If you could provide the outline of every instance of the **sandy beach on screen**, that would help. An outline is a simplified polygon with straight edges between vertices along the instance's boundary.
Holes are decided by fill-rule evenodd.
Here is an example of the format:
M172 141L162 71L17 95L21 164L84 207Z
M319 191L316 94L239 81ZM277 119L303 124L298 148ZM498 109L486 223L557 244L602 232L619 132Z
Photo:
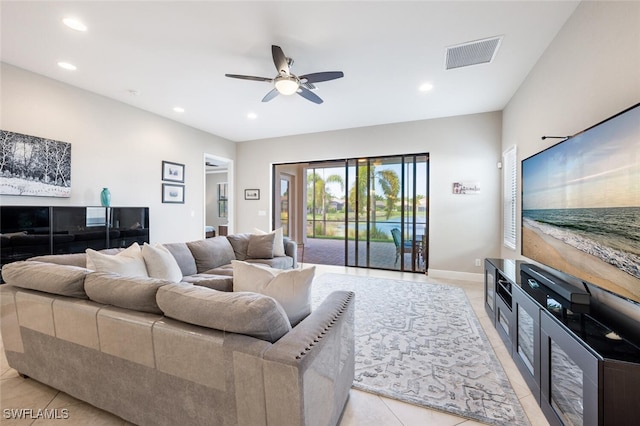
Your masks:
M523 228L523 244L522 251L524 256L537 259L539 262L560 270L628 298L640 301L640 280L626 273L594 256L581 251L552 237L525 226ZM580 265L579 268L573 265Z

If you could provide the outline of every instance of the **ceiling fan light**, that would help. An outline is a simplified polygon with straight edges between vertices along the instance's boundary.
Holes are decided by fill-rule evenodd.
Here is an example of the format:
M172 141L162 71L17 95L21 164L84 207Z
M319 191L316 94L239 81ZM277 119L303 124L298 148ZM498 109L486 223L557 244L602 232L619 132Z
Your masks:
M299 86L299 82L295 78L291 77L284 77L276 79L275 83L275 87L281 95L291 95L297 92Z

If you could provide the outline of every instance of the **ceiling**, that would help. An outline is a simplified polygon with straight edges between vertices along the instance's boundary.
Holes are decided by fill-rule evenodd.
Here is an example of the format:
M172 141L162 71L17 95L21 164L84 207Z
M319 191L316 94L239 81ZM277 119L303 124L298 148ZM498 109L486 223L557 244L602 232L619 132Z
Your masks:
M1 2L0 56L2 61L146 110L233 141L242 141L499 110L503 109L579 2L573 1L410 1L359 1L155 2L151 1ZM344 71L344 78L317 84L316 94L325 100L319 106L299 96L279 96L266 104L260 101L272 87L271 83L225 78L225 73L272 77L277 75L271 56L271 44L279 45L294 62L292 72L298 75L323 71ZM494 36L504 36L493 62L445 71L446 47ZM62 24L63 17L76 17L89 27L86 32L73 31ZM64 70L55 65L62 60L78 66L75 71ZM427 93L417 89L425 82L434 85ZM173 110L176 105L185 109L181 114Z

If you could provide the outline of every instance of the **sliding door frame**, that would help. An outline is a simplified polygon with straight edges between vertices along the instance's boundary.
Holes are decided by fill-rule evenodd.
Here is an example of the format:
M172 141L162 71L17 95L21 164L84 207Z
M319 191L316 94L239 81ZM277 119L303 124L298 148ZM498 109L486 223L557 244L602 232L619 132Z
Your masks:
M321 209L323 216L323 230L317 232L326 232L327 221L326 213L329 208L327 200L326 183L316 171L324 169L344 169L343 201L344 255L344 266L359 267L374 269L397 270L404 272L424 272L428 271L429 221L429 153L424 153L326 160L301 163L285 163L273 165L273 182L278 184L273 193L272 205L274 209L273 220L274 228L279 226L279 182L283 172L278 167L286 167L288 175L291 169L299 170L290 182L294 187L298 186L297 198L289 194L290 203L295 202L296 206L290 205L289 224L300 223L299 229L302 235L292 231L292 238L302 244L309 238L316 237L316 215ZM396 205L400 213L399 222L389 221L389 213L387 213L387 221L377 221L378 198L390 200L374 193L373 182L382 178L376 173L372 174L373 166L386 165L398 171L399 191ZM400 246L395 267L383 267L372 262L372 225L376 226L375 233L377 238L391 226L400 227ZM309 231L307 194L311 194L311 234L307 235ZM410 261L405 261L405 243L410 244ZM316 185L319 180L322 187L321 200L317 199ZM313 187L309 189L309 170L313 170ZM363 191L357 189L365 180L361 173L366 173L366 186L362 187ZM366 203L362 218L359 213L363 207L362 203ZM419 173L422 179L423 172L425 182L418 181ZM420 163L424 163L424 169L418 170ZM382 225L385 231L381 232L377 223ZM350 230L353 230L353 238L349 238ZM424 205L418 198L425 198ZM349 184L356 185L350 191ZM424 226L423 234L419 234ZM387 212L392 212L389 206ZM425 190L424 194L417 193Z

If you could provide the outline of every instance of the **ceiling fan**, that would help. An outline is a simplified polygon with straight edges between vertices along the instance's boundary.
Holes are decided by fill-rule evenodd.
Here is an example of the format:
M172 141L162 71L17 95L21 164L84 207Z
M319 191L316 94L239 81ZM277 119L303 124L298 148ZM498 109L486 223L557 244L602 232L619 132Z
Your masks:
M285 56L283 50L278 46L272 44L272 53L273 61L278 72L277 76L273 78L251 76L232 74L225 74L226 77L248 80L274 83L274 88L263 97L262 102L267 102L275 98L278 94L289 95L296 93L308 100L317 104L324 103L321 98L311 91L316 88L313 83L322 82L341 78L345 75L340 71L320 72L297 76L291 73L292 59Z

